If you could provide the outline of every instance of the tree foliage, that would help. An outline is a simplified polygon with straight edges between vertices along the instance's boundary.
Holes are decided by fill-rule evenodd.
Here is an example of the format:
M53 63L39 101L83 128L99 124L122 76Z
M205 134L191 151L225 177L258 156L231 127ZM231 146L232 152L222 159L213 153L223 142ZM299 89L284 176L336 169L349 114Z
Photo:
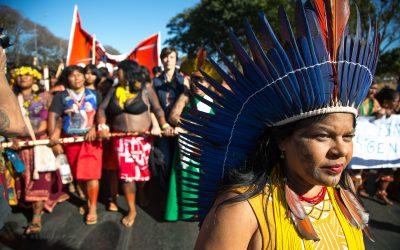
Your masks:
M377 69L377 74L383 76L392 76L400 80L400 48L396 48L394 49L389 51L380 56L380 57Z
M31 64L36 54L36 46L37 48L37 55L40 65L48 65L51 69L56 70L60 62L65 62L68 48L68 40L57 37L45 27L25 18L16 10L5 5L0 5L0 27L4 27L4 33L8 35L11 41L14 45L7 50L8 62L17 66L24 64ZM107 51L112 54L120 54L119 51L110 46L105 46Z
M193 7L185 10L171 19L167 25L168 33L171 37L165 41L170 45L176 47L180 50L186 52L191 56L195 54L199 47L204 47L209 53L214 54L216 51L214 44L229 56L233 54L232 48L230 47L227 36L227 28L232 27L242 42L244 40L243 23L244 18L248 18L256 32L258 28L258 18L257 13L261 10L265 12L267 17L275 31L277 31L278 23L278 6L283 5L289 16L293 16L294 0L203 0ZM350 25L354 30L356 17L355 4L359 8L363 28L366 30L369 25L369 16L374 23L377 17L378 25L382 40L381 47L381 52L396 45L400 39L400 21L399 0L355 0L351 2L352 13L350 19Z
M45 27L25 18L16 10L4 5L0 5L0 26L4 28L4 32L9 36L11 41L14 45L8 49L7 58L8 56L8 61L17 66L19 65L33 62L33 57L37 56L40 64L42 65L46 64L55 69L60 61L65 61L68 43L67 40L59 38L53 34Z
M192 8L187 9L173 17L167 25L168 33L172 37L165 41L170 45L176 47L180 50L188 53L189 56L193 56L197 51L199 47L204 47L209 54L215 53L215 45L228 55L232 55L233 51L229 44L227 37L228 32L227 30L230 26L239 37L240 40L244 41L244 29L243 21L247 18L256 31L258 28L258 14L260 10L263 10L269 18L270 23L273 27L277 27L278 6L282 4L290 14L292 11L293 5L291 1L285 0L226 0L203 0Z

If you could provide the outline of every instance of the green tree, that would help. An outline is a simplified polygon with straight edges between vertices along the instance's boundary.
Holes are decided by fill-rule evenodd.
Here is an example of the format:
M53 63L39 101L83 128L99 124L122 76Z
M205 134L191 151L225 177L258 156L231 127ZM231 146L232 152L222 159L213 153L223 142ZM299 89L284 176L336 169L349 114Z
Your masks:
M400 48L396 48L387 52L380 56L377 68L377 75L384 76L393 76L397 78L397 80L400 80Z
M224 0L203 0L192 8L187 9L173 17L167 25L168 34L173 36L165 41L170 45L176 47L180 50L186 52L191 58L196 53L199 47L204 47L209 54L215 54L215 48L213 43L228 55L232 55L233 52L227 39L228 27L232 27L235 32L239 37L240 40L244 41L244 29L243 21L248 18L254 29L258 30L258 11L263 10L269 18L270 24L277 28L278 6L282 4L285 8L287 12L291 13L293 8L293 1L283 0Z
M36 44L37 46L37 55L40 65L48 65L51 69L56 70L60 62L65 62L68 46L68 40L57 37L45 27L25 18L16 10L4 5L0 5L0 27L4 27L4 32L9 36L11 41L14 45L7 50L8 63L9 62L17 66L26 63L33 63L33 57L36 56ZM107 51L113 54L120 54L119 51L110 46L105 46Z
M283 5L289 16L293 16L294 0L203 0L193 7L185 10L171 19L167 25L168 33L171 37L165 41L171 46L177 47L181 51L187 52L191 58L202 45L209 53L214 54L215 50L214 43L228 55L234 54L227 38L227 27L232 27L241 41L244 41L243 20L247 17L257 32L258 26L257 13L261 10L265 12L274 30L277 31L278 23L278 6ZM400 27L400 21L399 0L355 0L351 2L352 13L350 19L351 30L354 31L356 21L355 3L359 7L363 29L366 30L369 24L369 16L373 22L378 19L378 27L381 34L381 51L383 52L389 48L399 46L400 34L398 31Z

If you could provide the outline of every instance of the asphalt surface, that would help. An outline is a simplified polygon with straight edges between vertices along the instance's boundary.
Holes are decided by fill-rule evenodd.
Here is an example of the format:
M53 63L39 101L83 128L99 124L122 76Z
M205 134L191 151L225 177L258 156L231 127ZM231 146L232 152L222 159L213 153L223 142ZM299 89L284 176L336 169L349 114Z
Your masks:
M109 212L105 210L105 203L100 199L98 210L99 222L95 225L85 225L83 216L79 215L78 208L80 203L76 196L72 196L70 200L58 205L52 213L43 215L43 224L41 234L33 239L22 236L24 229L28 222L29 215L24 210L14 209L5 226L0 232L0 249L55 249L59 250L86 249L106 250L111 249L116 249L120 250L129 249L193 249L198 232L198 222L166 222L161 220L161 214L157 209L159 201L157 198L152 200L148 206L144 207L138 206L138 214L134 226L126 229L120 222L127 209L122 196L118 198L120 212ZM400 249L400 205L397 201L393 206L383 205L373 197L369 199L363 199L366 208L370 213L370 229L374 237L375 243L365 239L366 249ZM372 194L375 190L371 189L367 190Z

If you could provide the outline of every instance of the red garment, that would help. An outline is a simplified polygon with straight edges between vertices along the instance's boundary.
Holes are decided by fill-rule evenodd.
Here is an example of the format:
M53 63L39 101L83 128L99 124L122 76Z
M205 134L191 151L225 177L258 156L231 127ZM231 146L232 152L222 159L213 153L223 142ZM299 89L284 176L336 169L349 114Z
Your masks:
M103 143L103 169L106 170L118 170L118 161L114 152L113 140L104 140ZM109 153L112 152L114 153Z
M25 206L29 206L31 202L44 201L44 208L51 213L57 203L64 201L70 197L64 192L63 193L61 177L58 170L51 172L39 172L39 180L34 180L32 177L34 169L34 157L33 148L26 148L18 150L18 154L27 169L21 175L16 178L16 190L20 205ZM40 135L36 135L37 139L44 139L48 137L44 134ZM30 138L19 138L25 140L30 140Z
M72 143L64 144L64 151L70 165L72 174L75 180L98 180L101 178L102 160L102 141L86 142Z
M146 137L136 136L125 136L127 137L114 138L113 143L116 156L118 160L119 168L119 178L125 182L140 181L146 181L150 180L150 172L148 168L148 162L151 149L151 137L145 136Z

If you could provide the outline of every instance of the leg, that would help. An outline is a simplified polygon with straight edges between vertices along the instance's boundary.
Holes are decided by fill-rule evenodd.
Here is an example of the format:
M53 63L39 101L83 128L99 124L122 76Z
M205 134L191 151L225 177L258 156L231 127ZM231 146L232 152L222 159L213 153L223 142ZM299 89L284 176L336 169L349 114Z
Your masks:
M118 172L116 171L108 171L109 175L110 187L109 185L110 191L110 197L111 199L108 208L109 211L113 211L114 212L118 211L117 201L116 201L118 190Z
M149 205L149 200L147 199L145 187L146 182L139 182L138 185L138 190L139 202L140 206L145 207Z
M97 180L90 180L86 182L86 186L88 201L88 206L89 210L87 215L86 218L86 224L90 225L92 224L96 224L97 222L97 202L99 190L99 181Z
M78 181L77 183L77 187L76 190L79 196L82 200L86 200L87 198L87 191L85 187L85 185L82 181Z
M79 187L80 193L79 195L82 200L82 203L83 205L79 207L79 213L82 215L86 214L88 211L88 202L87 200L86 202L86 197L88 197L87 190L86 184L87 185L86 181L77 181L76 183L76 187ZM82 199L82 195L84 198L85 197L84 199Z
M136 215L136 209L135 205L136 193L135 195L136 190L136 186L134 181L132 182L125 182L123 185L123 190L128 206L129 210L127 215L122 219L122 224L127 227L131 227L134 223Z
M376 195L378 199L382 200L385 204L389 205L393 205L393 202L388 199L386 190L392 181L393 183L393 177L386 175L385 176L381 176L379 180L379 186Z
M24 234L28 235L31 234L35 234L40 233L41 229L41 218L43 210L44 204L44 202L42 201L38 201L33 203L33 214L32 221L31 221L26 229Z

